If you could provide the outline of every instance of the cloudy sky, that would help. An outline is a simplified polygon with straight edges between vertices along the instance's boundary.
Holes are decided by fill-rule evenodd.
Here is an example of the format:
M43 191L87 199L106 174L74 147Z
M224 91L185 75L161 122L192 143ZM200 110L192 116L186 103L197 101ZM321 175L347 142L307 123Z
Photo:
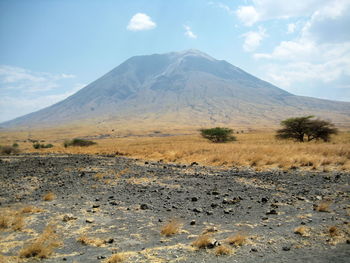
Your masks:
M134 0L130 1L116 0L0 0L0 122L8 120L50 105L65 98L120 64L131 56L183 50L193 48L201 50L218 59L224 59L250 73L295 94L350 102L350 0L298 0L292 1L270 0L224 0L220 1L192 0Z

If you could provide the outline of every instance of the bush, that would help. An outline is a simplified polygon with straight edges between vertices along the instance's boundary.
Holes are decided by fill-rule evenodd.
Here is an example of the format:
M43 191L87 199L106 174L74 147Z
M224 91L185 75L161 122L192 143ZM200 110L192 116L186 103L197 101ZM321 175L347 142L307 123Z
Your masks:
M33 148L37 149L44 148L51 148L54 146L52 144L48 144L44 145L46 144L34 143L33 146Z
M281 122L283 128L278 130L276 137L279 139L294 139L303 143L305 140L309 141L322 139L324 141L329 141L332 134L336 134L337 130L331 122L326 121L318 119L311 119L315 116L306 116L302 117L296 117L287 119Z
M232 135L233 131L232 129L226 128L217 127L215 128L205 129L201 129L200 131L202 136L207 139L211 141L216 143L220 143L230 141L235 141L236 139L237 138Z
M70 141L68 140L67 139L64 143L64 147L66 148L70 146L78 146L85 147L90 146L95 144L97 143L89 140L82 139L76 138Z
M19 147L18 143L13 143L12 147L18 148Z
M19 153L19 151L18 147L8 146L0 146L0 154L10 155L11 154L15 154Z

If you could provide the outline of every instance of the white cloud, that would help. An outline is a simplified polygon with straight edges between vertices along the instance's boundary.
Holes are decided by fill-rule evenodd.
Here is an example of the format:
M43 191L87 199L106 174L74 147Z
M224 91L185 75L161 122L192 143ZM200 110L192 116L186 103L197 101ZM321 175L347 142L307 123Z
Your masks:
M184 25L185 31L185 35L190 38L195 39L197 38L197 35L196 35L192 32L191 27L190 27L186 25Z
M31 92L46 91L54 89L58 87L57 82L61 80L75 78L75 76L71 74L55 74L44 72L36 72L28 70L23 68L10 66L6 65L0 65L0 90L20 90L24 92Z
M45 72L37 72L22 68L5 65L0 65L0 122L12 119L20 116L43 108L59 101L71 95L83 87L81 84L75 83L75 75L63 73L56 74Z
M233 10L228 6L220 2L208 2L209 5L217 6L217 7L222 9L226 11L227 13L231 15L235 14L235 11Z
M247 26L251 26L257 22L262 21L273 19L286 19L291 17L300 16L308 16L312 14L315 10L324 5L331 2L338 1L348 1L346 0L311 0L295 1L292 3L286 4L286 1L276 0L253 0L251 5L240 6L236 11L236 14L243 24Z
M269 53L258 53L254 54L254 58L259 59L267 59L269 64L262 69L265 75L263 78L283 88L292 88L297 89L297 86L312 85L311 83L316 83L328 85L328 90L331 94L332 87L339 87L338 82L343 79L342 89L345 90L349 87L350 71L350 34L347 33L350 22L350 1L340 0L333 0L324 2L326 3L317 7L303 26L300 35L294 39L289 41L282 41Z
M289 34L294 33L296 28L296 24L294 23L289 23L287 26L287 33Z
M152 29L156 27L156 23L152 21L151 17L150 17L146 14L142 13L138 13L134 15L129 22L127 29L133 31L137 31L148 30Z
M243 36L245 40L244 39L243 49L248 52L251 52L257 49L260 45L262 40L267 36L266 31L263 27L259 26L259 27L258 31L250 31L242 35Z
M258 21L260 16L259 14L253 6L240 6L236 12L237 15L240 20L247 26L251 26Z

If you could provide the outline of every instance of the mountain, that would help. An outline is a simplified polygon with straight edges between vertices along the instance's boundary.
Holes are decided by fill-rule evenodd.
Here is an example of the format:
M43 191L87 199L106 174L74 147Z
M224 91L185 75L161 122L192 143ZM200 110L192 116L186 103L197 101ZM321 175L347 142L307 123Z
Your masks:
M186 50L188 51L132 57L100 78L66 99L49 107L4 123L0 124L1 127L25 127L48 126L83 121L96 122L144 120L148 120L154 123L158 122L190 125L217 124L243 124L250 125L265 123L275 124L287 117L308 114L316 115L340 123L350 123L350 103L333 101L293 95L234 66L223 60L217 60L197 50Z

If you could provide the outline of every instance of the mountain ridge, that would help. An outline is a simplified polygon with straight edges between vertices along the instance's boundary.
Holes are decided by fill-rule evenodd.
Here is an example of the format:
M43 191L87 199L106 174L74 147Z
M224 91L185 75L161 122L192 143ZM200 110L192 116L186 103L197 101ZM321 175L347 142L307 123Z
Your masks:
M206 123L251 123L264 121L277 124L281 119L295 115L310 114L325 117L334 121L350 123L350 102L341 102L298 96L292 94L252 75L224 60L218 60L198 50L191 49L184 51L131 57L98 79L64 100L41 110L0 124L3 127L30 127L55 125L90 120L94 122L101 120L108 121L123 119L141 119L148 118L154 121L165 121L199 125Z

